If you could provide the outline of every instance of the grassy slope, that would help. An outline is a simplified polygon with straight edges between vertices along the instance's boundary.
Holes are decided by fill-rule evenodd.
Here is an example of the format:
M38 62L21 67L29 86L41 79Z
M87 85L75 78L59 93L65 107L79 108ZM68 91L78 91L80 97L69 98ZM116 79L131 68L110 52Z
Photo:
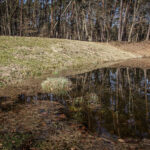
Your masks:
M110 62L137 57L137 55L121 50L112 46L108 44L91 42L75 41L59 39L40 38L22 37L14 37L0 36L0 87L4 84L10 83L16 81L20 81L23 79L30 77L34 77L40 76L44 73L48 72L54 74L62 70L66 70L70 68L82 68L83 66L88 67L88 64L102 64L106 62Z

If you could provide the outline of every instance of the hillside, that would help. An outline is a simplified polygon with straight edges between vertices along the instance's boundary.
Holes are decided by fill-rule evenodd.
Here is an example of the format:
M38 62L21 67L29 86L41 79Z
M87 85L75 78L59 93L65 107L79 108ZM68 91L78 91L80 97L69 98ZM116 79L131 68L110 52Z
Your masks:
M44 73L55 74L55 75L64 70L70 73L75 71L88 70L93 67L101 67L108 63L113 63L120 60L135 58L140 55L133 54L129 52L124 51L114 47L108 44L102 43L87 42L59 39L40 38L28 37L14 37L0 36L0 76L1 86L3 84L19 82L23 79L30 77L35 77L43 75Z

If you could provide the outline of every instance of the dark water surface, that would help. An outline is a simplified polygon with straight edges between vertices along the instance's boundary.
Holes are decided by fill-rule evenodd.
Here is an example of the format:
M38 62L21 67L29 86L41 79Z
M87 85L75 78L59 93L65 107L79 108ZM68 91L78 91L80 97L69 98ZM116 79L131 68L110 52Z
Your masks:
M18 98L13 104L9 104L4 107L1 103L9 98L0 96L0 107L1 111L8 111L12 109L15 109L17 104L21 102L25 102L30 103L31 101L44 100L57 101L64 105L66 109L66 114L70 119L74 119L83 124L92 132L96 133L100 136L116 137L127 138L150 138L150 70L144 70L137 68L103 68L86 73L70 77L69 78L73 83L73 87L72 91L68 93L68 95L64 97L60 97L49 94L40 94L40 93L35 96L26 96L23 94L19 95Z
M96 132L100 135L119 137L126 138L124 137L145 138L150 138L150 70L144 70L136 68L107 68L103 69L100 69L87 73L76 76L71 80L76 83L76 87L73 93L73 97L80 97L78 98L81 102L83 100L84 105L80 102L76 102L79 104L74 104L74 107L81 108L80 110L76 112L75 117L76 118L83 123L88 126L91 131Z

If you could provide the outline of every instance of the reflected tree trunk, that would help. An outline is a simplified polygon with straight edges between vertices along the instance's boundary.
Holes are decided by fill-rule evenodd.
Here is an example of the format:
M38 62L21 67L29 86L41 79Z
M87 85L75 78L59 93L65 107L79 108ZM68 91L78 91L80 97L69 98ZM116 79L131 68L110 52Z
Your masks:
M147 92L147 71L148 70L144 69L144 73L145 85L145 99L146 113L146 119L148 122L148 105Z
M117 128L118 135L120 138L120 133L119 120L119 107L118 109L119 105L119 70L121 69L117 68L116 75L116 114Z
M127 77L129 89L129 114L131 114L131 102L132 98L131 93L131 84L129 72L129 68L127 68Z

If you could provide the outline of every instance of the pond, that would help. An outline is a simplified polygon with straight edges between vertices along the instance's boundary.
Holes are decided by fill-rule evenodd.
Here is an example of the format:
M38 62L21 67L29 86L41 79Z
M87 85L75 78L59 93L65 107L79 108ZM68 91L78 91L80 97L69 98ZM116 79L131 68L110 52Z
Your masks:
M73 77L72 81L77 85L72 93L74 100L72 109L77 109L77 112L73 114L75 118L87 126L91 131L96 132L100 135L119 137L126 138L124 137L145 138L150 138L150 70L144 70L137 68L103 68L105 69L100 69Z
M85 126L89 132L97 135L97 136L115 139L120 138L127 139L125 138L140 139L150 139L150 69L130 68L102 68L85 73L69 77L73 84L73 89L64 96L60 96L54 95L50 93L46 94L40 93L31 96L22 94L17 96L17 98L9 103L10 97L0 97L0 107L1 117L0 121L1 125L0 128L0 132L12 130L12 125L19 132L23 131L33 124L35 129L41 131L42 126L39 126L39 121L32 119L30 123L31 115L39 116L44 113L49 114L50 110L52 112L51 105L39 103L36 101L55 101L59 103L65 107L56 113L59 114L63 113L67 116L67 120L74 120L79 123ZM41 136L47 136L47 130L50 125L49 122L51 121L50 117L46 117L46 123L47 129L44 125L44 135ZM30 122L25 126L25 129L22 126L22 116L28 116L26 122ZM17 113L21 108L21 116L17 117ZM39 108L35 108L35 104L37 104ZM32 111L32 113L27 113L28 111ZM10 121L6 121L8 117ZM36 121L38 125L37 128ZM15 114L11 115L15 112Z

